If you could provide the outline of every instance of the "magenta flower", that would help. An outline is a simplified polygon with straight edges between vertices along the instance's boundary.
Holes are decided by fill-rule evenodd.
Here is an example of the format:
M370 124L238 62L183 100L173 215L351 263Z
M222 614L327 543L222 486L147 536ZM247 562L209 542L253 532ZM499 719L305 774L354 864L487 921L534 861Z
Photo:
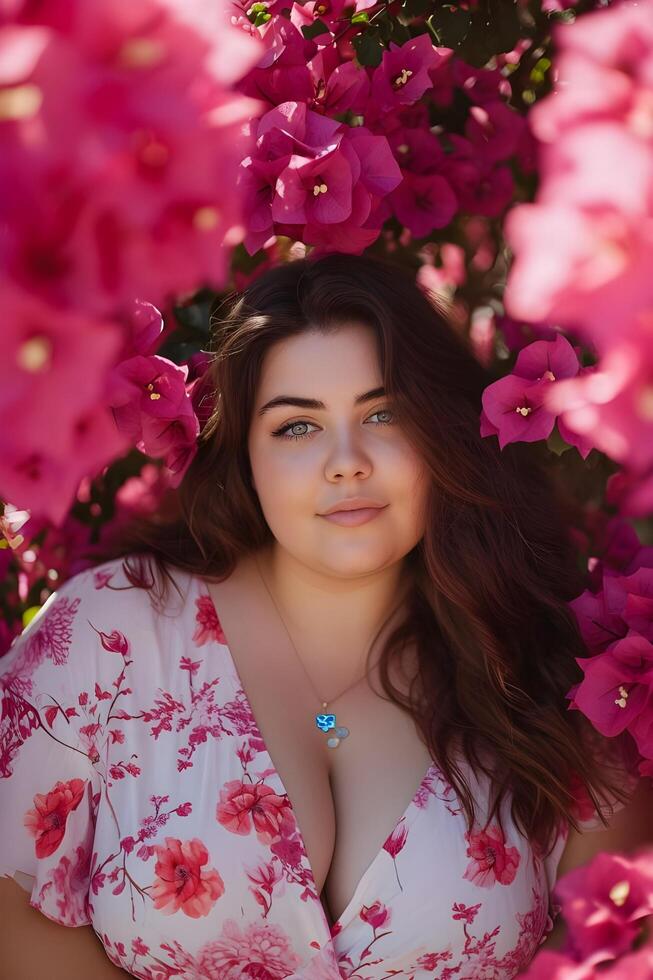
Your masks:
M496 165L484 159L478 148L468 140L454 133L447 135L455 150L447 156L443 172L449 181L458 199L461 210L490 217L499 216L511 201L514 190L514 182L510 168L504 164Z
M520 351L513 372L487 387L482 396L485 432L491 435L494 429L498 435L501 448L510 442L519 441L535 441L548 438L552 431L556 416L544 407L544 392L553 383L578 373L579 365L577 357L569 342L559 334L554 341L536 341ZM486 427L489 422L493 430Z
M199 431L199 423L186 387L188 367L176 365L164 358L155 355L148 357L138 355L117 366L112 373L109 400L118 429L127 435L138 448L151 456L164 458L175 479L171 486L177 486L197 450L196 442Z
M421 34L400 46L391 41L388 49L384 51L381 63L373 72L371 90L371 98L377 110L382 112L393 109L401 105L409 105L418 101L425 92L433 86L428 72L436 69L443 58L448 56L439 53L432 43L428 34Z
M584 678L574 691L574 704L586 715L601 734L610 737L618 735L631 725L645 709L650 712L653 700L653 644L643 637L630 631L627 636L615 642L603 652L588 658L575 658L584 673Z
M579 958L585 958L600 952L604 959L616 957L629 951L640 930L642 919L653 913L653 858L645 853L636 858L616 854L600 853L588 864L571 870L560 879L555 887L555 894L562 904L562 913L569 929L571 952Z
M361 250L378 236L383 217L378 214L380 201L400 182L401 175L385 137L371 134L364 126L351 128L311 111L301 102L285 102L251 124L256 145L253 154L242 161L243 179L252 196L247 218L249 226L245 244L251 254L273 234L285 234L308 243L334 247L349 251Z
M586 589L582 594L573 600L569 604L575 615L583 640L590 650L595 653L603 651L614 641L615 637L624 637L629 629L619 614L613 613L608 609L604 593L595 594Z
M389 196L389 201L397 218L417 237L423 237L434 229L444 227L450 222L457 210L457 200L448 182L439 172L444 162L445 156L438 140L429 130L399 126L388 133L388 141L401 168L403 179L399 185Z
M365 69L352 62L341 62L334 47L328 47L318 52L308 63L315 94L309 104L310 109L322 111L331 118L348 110L360 114L365 111L369 99L370 81Z
M233 193L237 169L248 144L240 127L261 105L225 88L259 56L261 42L229 27L222 0L214 11L194 2L135 0L127 5L105 1L91 5L72 0L64 18L56 12L57 4L40 6L36 25L13 25L1 33L0 50L6 47L1 81L3 145L0 180L14 191L0 203L0 220L5 228L1 255L12 278L60 306L78 305L100 315L128 310L134 296L144 295L158 303L173 293L190 291L205 283L223 284L229 251L242 235L239 195Z
M131 447L128 439L116 430L116 425L104 406L98 406L80 413L68 434L68 443L62 455L49 454L45 449L31 449L30 443L7 446L8 434L3 436L0 467L0 479L4 496L10 501L20 501L21 505L59 526L64 520L82 479L88 476L94 476L115 459L124 454Z
M4 426L0 438L3 450L11 447L26 454L37 450L63 459L76 445L75 428L81 415L97 407L104 393L107 372L114 362L124 342L124 329L117 323L100 319L76 311L54 308L5 280L0 286L3 312L3 356L0 362L0 413L5 420L11 418L11 426Z
M457 211L457 198L447 180L442 175L419 175L406 172L401 183L391 196L391 204L396 217L416 237L424 237L434 230L448 225Z
M609 351L595 367L589 368L574 378L561 381L546 392L544 398L547 409L561 416L570 429L592 440L595 446L615 460L631 467L633 471L645 474L653 461L653 420L650 415L650 394L653 381L653 354L642 338L641 346L634 341L625 341ZM628 326L624 323L624 332L628 333Z
M496 100L479 105L474 105L470 108L469 115L465 128L465 134L485 162L493 164L505 160L515 155L526 135L527 123L524 117L501 101Z
M314 94L313 82L307 64L318 51L316 42L304 38L297 26L277 12L257 32L263 43L263 51L256 63L235 86L238 91L252 98L266 100L272 107L292 100L303 103L310 102Z

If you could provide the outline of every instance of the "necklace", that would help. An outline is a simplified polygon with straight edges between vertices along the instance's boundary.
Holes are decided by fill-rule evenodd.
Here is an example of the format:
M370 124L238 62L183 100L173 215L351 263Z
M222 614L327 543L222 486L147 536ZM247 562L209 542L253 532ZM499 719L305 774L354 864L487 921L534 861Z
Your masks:
M317 728L328 735L326 743L331 750L337 748L341 741L350 734L349 728L336 724L336 715L332 713L326 713L326 708L330 702L324 701L318 697L309 675L298 652L279 607L262 573L257 557L254 556L260 577L279 615L296 656L301 665L313 691L322 707L322 711L314 716ZM362 678L349 686L332 700L336 700L352 687L359 683ZM363 676L367 676L368 670ZM330 736L329 732L334 732Z

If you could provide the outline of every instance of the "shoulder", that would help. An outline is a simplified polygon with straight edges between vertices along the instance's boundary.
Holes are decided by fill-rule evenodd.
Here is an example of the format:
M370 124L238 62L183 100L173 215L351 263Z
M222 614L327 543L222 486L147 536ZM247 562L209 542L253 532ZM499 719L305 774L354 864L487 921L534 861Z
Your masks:
M125 655L135 635L164 635L170 629L168 620L183 612L192 577L187 573L175 571L174 579L180 587L179 593L172 585L163 601L161 595L161 581L153 562L139 556L125 556L81 571L65 581L53 592L0 660L0 673L6 687L10 682L15 691L29 695L34 681L45 674L81 672L91 676L97 668L97 654L104 652ZM162 617L166 619L165 627L157 623Z

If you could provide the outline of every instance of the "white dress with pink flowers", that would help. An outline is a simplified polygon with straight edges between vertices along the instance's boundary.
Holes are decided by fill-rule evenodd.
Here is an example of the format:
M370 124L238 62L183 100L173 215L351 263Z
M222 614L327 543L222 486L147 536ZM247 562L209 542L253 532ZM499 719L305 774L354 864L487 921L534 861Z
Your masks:
M504 837L496 824L468 836L459 801L435 764L430 766L408 807L366 870L347 908L330 930L291 804L257 726L204 581L175 569L183 599L172 589L163 612L154 608L149 591L134 586L119 558L75 575L52 595L0 662L2 701L0 764L0 874L14 876L31 891L31 905L56 922L72 927L91 924L111 961L131 975L150 980L236 980L241 977L306 980L380 980L387 977L498 980L515 976L529 961L552 925L551 893L567 832L562 832L549 856L544 858L517 831L504 804ZM469 776L482 817L488 789Z

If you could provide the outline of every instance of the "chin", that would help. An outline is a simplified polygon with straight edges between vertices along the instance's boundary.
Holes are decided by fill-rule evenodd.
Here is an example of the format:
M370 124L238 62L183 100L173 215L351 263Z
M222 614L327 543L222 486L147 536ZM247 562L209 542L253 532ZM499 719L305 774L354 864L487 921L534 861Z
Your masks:
M386 554L360 553L344 553L336 553L336 549L327 554L323 552L320 556L320 565L331 574L343 577L357 576L376 573L393 564L397 559Z

